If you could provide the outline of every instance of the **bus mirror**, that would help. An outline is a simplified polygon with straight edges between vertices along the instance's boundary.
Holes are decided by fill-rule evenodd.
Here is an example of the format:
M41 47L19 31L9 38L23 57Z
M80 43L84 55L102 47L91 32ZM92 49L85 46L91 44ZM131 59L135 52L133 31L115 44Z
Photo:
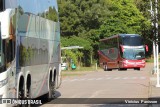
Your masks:
M10 30L11 26L10 28L11 22L11 17L14 15L15 11L14 13L13 9L6 9L5 11L0 13L0 17L1 29L1 37L2 39L6 39L10 37Z
M145 45L146 50L148 53L148 45Z
M124 51L124 50L123 46L120 46L122 51L123 53Z

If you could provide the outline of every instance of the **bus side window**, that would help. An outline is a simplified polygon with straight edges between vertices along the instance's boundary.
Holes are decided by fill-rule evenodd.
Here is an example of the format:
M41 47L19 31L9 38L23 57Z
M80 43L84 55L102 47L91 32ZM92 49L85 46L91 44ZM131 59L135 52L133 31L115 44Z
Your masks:
M119 37L119 45L122 45L122 39L123 38Z
M114 53L114 49L112 48L108 50L108 54L113 54Z
M4 8L5 2L4 4L5 1L4 0L0 0L0 12L4 10L5 6Z

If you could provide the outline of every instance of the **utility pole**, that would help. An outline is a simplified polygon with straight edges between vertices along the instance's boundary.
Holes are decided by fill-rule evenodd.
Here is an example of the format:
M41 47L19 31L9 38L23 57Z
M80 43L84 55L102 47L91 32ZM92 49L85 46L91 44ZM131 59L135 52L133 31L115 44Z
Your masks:
M158 4L157 0L155 0L155 37L156 41L155 39L156 43L155 41L156 56L156 61L157 67L156 65L157 75L157 83L156 87L160 87L159 80L159 51L158 38L158 12L157 7L158 9Z
M150 13L151 11L152 26L154 26L153 34L154 32L153 39L153 48L154 62L154 69L153 67L154 73L158 74L157 75L157 82L156 87L160 87L159 76L159 53L158 38L158 9L157 11L158 6L158 2L159 1L155 0L155 11L153 11L152 4L152 0L150 0L150 4L151 8Z
M154 67L153 68L154 74L157 73L156 66L157 65L156 62L157 64L156 59L156 55L155 42L155 37L153 37L154 41L153 39L153 49L154 63ZM154 22L153 24L154 17L154 13L152 5L153 7L152 2L152 0L150 0L150 4L151 10L150 9L151 17L151 22L153 23L151 23L154 28ZM155 35L155 30L153 28L153 32ZM154 36L154 35L153 34L153 36Z

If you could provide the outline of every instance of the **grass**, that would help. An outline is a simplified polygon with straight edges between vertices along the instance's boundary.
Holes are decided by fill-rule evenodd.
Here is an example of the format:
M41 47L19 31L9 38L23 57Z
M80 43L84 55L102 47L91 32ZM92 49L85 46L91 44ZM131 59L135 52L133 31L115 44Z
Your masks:
M154 62L154 58L150 57L148 58L146 58L146 62L153 63Z
M154 58L148 58L147 57L146 62L153 63L154 62ZM160 63L160 59L159 57L159 61Z
M96 67L94 66L90 67L78 67L74 70L73 70L70 68L69 70L65 70L62 72L81 72L92 71L96 71ZM97 70L101 68L97 67Z
M72 73L68 73L62 72L62 76L64 77L69 76L82 76L86 74L84 74Z
M80 76L84 75L89 72L93 72L96 71L96 68L94 67L81 67L74 70L72 70L70 69L71 70L62 71L62 75L63 77L68 76ZM100 69L98 66L97 71L99 69Z

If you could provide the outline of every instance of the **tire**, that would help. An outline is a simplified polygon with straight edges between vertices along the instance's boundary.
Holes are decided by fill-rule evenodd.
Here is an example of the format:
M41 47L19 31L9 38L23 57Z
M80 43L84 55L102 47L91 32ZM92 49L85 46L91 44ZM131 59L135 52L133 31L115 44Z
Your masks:
M26 90L27 92L27 96L26 94L27 101L29 99L30 101L31 95L31 91L30 87L26 89L28 90ZM25 104L25 107L31 107L31 104L27 104L29 103Z
M103 65L104 71L107 71L107 65Z
M19 87L18 98L20 100L24 100L24 91L23 87ZM18 104L17 107L25 107L25 105L23 104Z
M56 81L52 80L52 78L50 78L49 83L49 91L47 97L48 95L48 101L51 101L52 98L56 98L54 97L55 91L55 82Z
M108 69L107 65L103 65L104 71L112 71L112 69Z
M140 71L140 68L134 68L134 70L136 70Z
M126 68L119 68L118 71L126 71L128 69Z
M128 69L126 68L122 69L125 71Z
M118 71L122 71L122 68L118 68Z

